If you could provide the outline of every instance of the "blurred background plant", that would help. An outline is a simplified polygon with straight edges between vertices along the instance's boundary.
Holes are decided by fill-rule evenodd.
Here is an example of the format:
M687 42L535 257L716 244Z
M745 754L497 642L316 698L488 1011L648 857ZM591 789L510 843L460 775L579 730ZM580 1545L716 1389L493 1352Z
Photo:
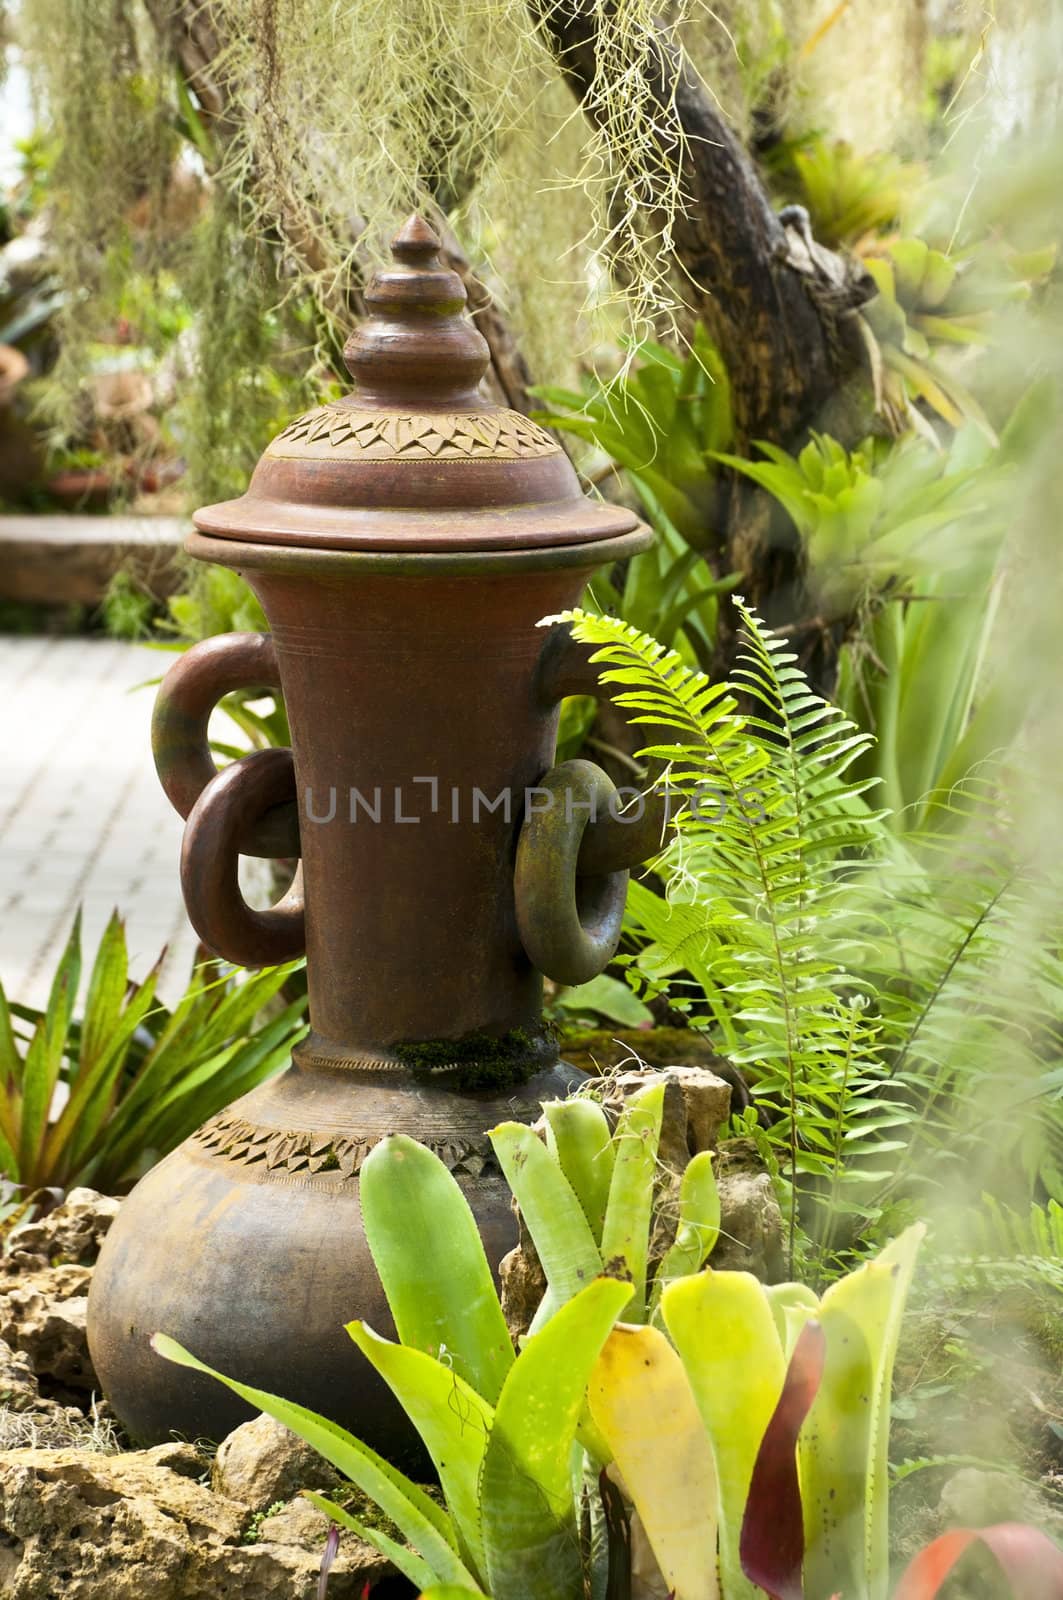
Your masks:
M30 1201L35 1190L91 1184L107 1193L124 1193L147 1170L215 1113L285 1065L304 1028L305 997L285 1003L277 998L295 969L290 965L234 978L211 963L197 969L186 992L171 1011L155 995L160 961L142 984L130 984L124 926L116 913L109 923L95 955L82 1007L77 1006L82 963L80 917L55 973L47 1006L42 1012L8 1000L0 985L0 1173Z

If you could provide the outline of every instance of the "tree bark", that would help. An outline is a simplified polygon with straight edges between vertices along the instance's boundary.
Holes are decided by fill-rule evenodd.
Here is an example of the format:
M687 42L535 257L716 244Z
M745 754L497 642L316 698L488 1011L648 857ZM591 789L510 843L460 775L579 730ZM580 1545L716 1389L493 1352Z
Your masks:
M867 432L873 406L867 347L856 309L874 293L874 285L854 262L815 243L800 207L776 213L748 152L723 120L681 51L660 27L644 51L643 78L658 112L661 162L680 162L687 203L672 224L676 264L687 285L692 310L706 322L725 360L732 388L739 451L761 438L793 448L816 426L850 443ZM720 571L742 570L744 594L773 623L802 616L800 553L795 534L773 504L744 482L723 479L719 506ZM611 7L596 0L529 0L529 5L584 113L595 121L599 39L612 20ZM733 656L734 638L723 623L717 662L722 671ZM815 647L806 661L817 678L831 675L828 663L814 663Z
M642 76L658 109L662 161L680 160L688 203L674 221L676 262L689 283L694 308L710 326L729 367L741 442L760 436L783 442L801 435L836 394L841 379L860 357L856 345L842 336L838 324L872 292L848 261L816 246L809 251L799 221L792 227L774 210L750 156L722 118L690 66L662 29L647 45ZM554 50L560 67L582 106L593 111L599 33L610 25L610 10L594 0L530 0L531 7Z

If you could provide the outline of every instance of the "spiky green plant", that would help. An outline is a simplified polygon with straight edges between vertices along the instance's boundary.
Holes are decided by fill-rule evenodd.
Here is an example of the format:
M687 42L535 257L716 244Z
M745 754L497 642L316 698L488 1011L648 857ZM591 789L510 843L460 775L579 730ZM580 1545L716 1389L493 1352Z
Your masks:
M217 1111L280 1069L298 1038L307 1001L299 998L260 1026L256 1019L291 974L291 965L253 974L237 985L209 972L198 972L172 1012L156 999L161 959L141 984L130 983L124 925L115 913L97 949L83 1003L77 1002L82 965L80 914L56 971L44 1012L9 1001L0 985L0 1176L27 1189L88 1183L109 1193L122 1191Z
M917 438L892 451L880 440L869 439L850 451L830 436L815 434L796 457L764 440L757 443L763 461L722 454L719 459L766 489L785 509L800 537L811 587L826 623L849 615L866 596L905 582L915 575L949 574L988 550L990 566L1005 524L1004 504L1010 475L1006 457L998 460L975 432L957 434L946 454Z

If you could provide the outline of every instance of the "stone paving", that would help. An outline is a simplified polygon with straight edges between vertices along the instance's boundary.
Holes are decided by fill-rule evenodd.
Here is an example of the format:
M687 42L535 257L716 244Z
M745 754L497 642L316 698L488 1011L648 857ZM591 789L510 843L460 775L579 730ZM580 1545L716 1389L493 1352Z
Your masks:
M0 687L3 709L3 756L0 760L0 975L9 999L41 1006L79 903L84 913L83 951L91 953L114 907L125 917L132 975L142 979L164 947L168 947L160 993L171 1002L185 987L195 954L197 940L185 917L178 884L178 862L182 825L161 792L151 761L149 735L153 690L135 687L162 674L172 657L154 649L100 639L0 637Z

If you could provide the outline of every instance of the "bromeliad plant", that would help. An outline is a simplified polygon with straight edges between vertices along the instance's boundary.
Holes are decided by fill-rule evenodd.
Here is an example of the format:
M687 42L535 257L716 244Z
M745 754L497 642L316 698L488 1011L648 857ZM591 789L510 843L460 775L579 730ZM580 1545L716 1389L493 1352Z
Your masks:
M832 1285L820 1300L800 1283L765 1287L747 1273L709 1271L665 1287L661 1302L665 1330L619 1326L609 1338L591 1381L589 1408L642 1523L668 1589L682 1596L723 1596L725 1600L758 1600L761 1579L748 1570L761 1550L787 1558L789 1587L767 1590L789 1598L806 1592L811 1600L885 1600L889 1570L888 1509L888 1432L892 1372L903 1310L924 1229L917 1224L870 1262ZM769 1500L761 1458L765 1442L773 1459L779 1413L789 1414L795 1391L805 1404L789 1442L800 1483L799 1518L791 1525Z
M371 1152L362 1173L366 1231L400 1338L392 1343L357 1321L347 1330L416 1424L438 1473L445 1506L346 1432L297 1405L222 1376L161 1334L153 1342L166 1358L215 1377L309 1441L385 1512L408 1543L363 1524L335 1501L312 1492L308 1496L330 1519L368 1541L434 1600L478 1594L497 1600L579 1600L587 1592L622 1593L631 1586L626 1542L602 1537L604 1518L587 1489L604 1470L638 1512L666 1586L680 1600L753 1600L765 1592L782 1600L884 1600L888 1573L886 1457L891 1376L901 1316L923 1230L918 1225L819 1299L799 1283L766 1288L746 1273L706 1271L667 1282L660 1295L662 1326L619 1322L637 1293L624 1260L615 1263L624 1278L591 1275L514 1351L471 1213L456 1182L436 1156L406 1137L392 1135ZM602 1202L597 1174L587 1176L584 1221ZM555 1112L549 1122L559 1147L570 1136ZM932 1596L933 1589L908 1587L905 1600Z
M723 454L719 459L768 491L786 510L800 536L810 585L825 623L849 616L864 598L921 574L951 573L987 550L991 560L1005 526L1006 459L996 463L982 436L970 431L958 434L945 454L917 438L891 450L881 440L869 439L850 451L829 436L816 434L796 457L766 441L756 441L764 461Z
M701 1269L719 1237L720 1207L709 1150L694 1155L680 1177L673 1238L650 1276L650 1249L657 1198L658 1154L665 1090L663 1082L642 1089L627 1100L613 1133L601 1105L582 1097L544 1104L546 1144L527 1125L504 1123L490 1133L491 1142L535 1246L549 1286L531 1324L532 1333L545 1324L587 1282L601 1274L620 1275L633 1285L624 1320L634 1323L659 1322L662 1292L667 1284Z
M780 1398L768 1424L754 1466L740 1537L740 1556L745 1577L773 1600L817 1600L822 1573L807 1574L812 1553L829 1539L829 1526L817 1526L809 1496L809 1479L805 1459L823 1397L830 1343L821 1321L807 1321L793 1345ZM938 1537L911 1561L893 1591L893 1600L934 1600L967 1550L980 1542L990 1551L1017 1600L1050 1600L1063 1591L1063 1553L1039 1529L1012 1522L979 1529L954 1529ZM864 1590L873 1600L886 1594L886 1573L883 1567L878 1582ZM857 1586L839 1590L837 1598L863 1592ZM865 1546L869 1554L874 1548L874 1537Z
M591 1277L517 1353L510 1338L474 1219L456 1181L436 1156L406 1136L390 1136L372 1151L361 1172L361 1196L366 1233L399 1336L397 1344L381 1338L362 1322L350 1323L348 1333L396 1395L419 1432L439 1476L446 1507L344 1430L298 1406L213 1372L236 1393L301 1435L374 1501L399 1529L407 1545L353 1519L343 1507L316 1494L309 1497L337 1523L352 1530L383 1553L421 1590L439 1583L490 1594L494 1600L526 1600L531 1582L540 1600L578 1600L583 1592L583 1554L572 1459L591 1371L617 1317L632 1297L632 1284L615 1278ZM196 1370L211 1371L173 1341L158 1334L153 1342L159 1353Z
M612 1457L610 1469L638 1514L663 1580L645 1590L691 1600L885 1600L890 1590L888 1450L892 1374L904 1308L924 1228L916 1224L865 1265L833 1284L820 1299L800 1283L765 1287L746 1273L708 1271L664 1287L663 1329L617 1324L593 1372L588 1396L591 1418ZM917 1555L894 1591L894 1600L931 1600L965 1548L981 1537L997 1557L1020 1600L1051 1600L1063 1583L1063 1554L1035 1528L1012 1526L975 1532L956 1529Z
M862 260L880 292L862 311L878 342L884 366L884 385L888 399L906 409L911 422L920 427L920 415L912 402L921 401L949 426L958 429L968 420L995 443L993 428L976 398L947 359L950 349L987 345L993 338L993 322L1003 305L1027 299L1053 269L1057 253L1053 244L1021 254L994 241L984 241L958 254L941 252L919 237L901 237L882 242Z
M925 178L925 172L916 164L903 162L889 152L858 152L845 140L831 140L816 132L781 142L768 155L769 171L780 199L801 204L808 210L813 236L824 246L858 248L862 241L877 236L896 224L916 188Z
M82 1009L76 1006L82 963L80 914L58 965L44 1013L9 1002L0 986L0 1175L28 1190L88 1183L109 1193L121 1192L217 1111L273 1074L285 1063L302 1030L306 999L297 999L261 1027L256 1019L294 970L291 965L251 974L237 984L206 970L197 973L173 1012L155 999L162 957L141 985L129 982L125 928L116 913L108 924L94 960Z
M572 1471L577 1437L596 1449L595 1472L609 1459L588 1423L585 1395L594 1365L618 1315L628 1308L642 1321L647 1247L664 1084L634 1096L612 1137L601 1107L581 1099L545 1107L551 1149L517 1124L502 1124L491 1137L506 1172L515 1172L536 1238L549 1240L550 1306L518 1353L510 1339L473 1217L457 1183L436 1156L406 1136L390 1136L373 1150L360 1173L365 1231L400 1339L387 1342L360 1321L349 1325L350 1336L391 1388L420 1433L441 1480L447 1511L358 1440L304 1409L215 1373L240 1395L302 1435L378 1504L408 1539L408 1549L317 1494L309 1497L334 1520L381 1549L419 1588L442 1583L478 1589L498 1600L526 1600L532 1579L537 1600L578 1600L591 1551L582 1540L583 1475ZM658 1271L658 1288L697 1268L716 1240L718 1213L708 1156L690 1162L673 1243ZM156 1350L197 1370L210 1371L170 1340L157 1335ZM544 1220L547 1209L568 1191L561 1215ZM609 1253L609 1276L603 1270L596 1237Z

